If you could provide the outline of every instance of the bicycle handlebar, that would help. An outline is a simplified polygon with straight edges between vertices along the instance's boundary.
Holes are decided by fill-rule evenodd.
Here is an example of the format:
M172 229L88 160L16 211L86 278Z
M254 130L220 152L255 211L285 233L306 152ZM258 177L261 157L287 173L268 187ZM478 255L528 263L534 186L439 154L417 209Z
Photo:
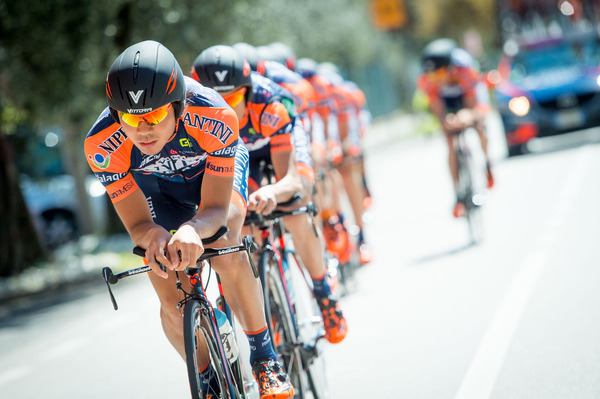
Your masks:
M196 262L197 264L214 257L242 251L246 251L250 254L255 252L258 247L254 242L250 236L244 236L241 245L232 246L220 248L206 248L203 253ZM114 309L117 310L118 308L110 286L115 284L120 280L124 278L152 271L152 269L148 266L141 267L128 270L115 274L112 271L110 267L104 267L102 271L103 277L107 285ZM213 236L201 240L204 246L215 242L228 232L230 229L223 225ZM133 248L133 253L144 258L146 250L138 246ZM252 256L249 256L251 266L253 270L255 277L258 277L258 272L252 260ZM167 269L159 262L159 266L164 270ZM189 274L190 268L186 268L185 272Z
M308 214L313 217L317 215L318 211L315 205L310 201L306 206L293 210L284 210L276 208L274 211L268 214L259 214L252 211L248 213L244 222L244 225L250 225L261 226L265 225L269 222L286 216L293 216L303 214Z

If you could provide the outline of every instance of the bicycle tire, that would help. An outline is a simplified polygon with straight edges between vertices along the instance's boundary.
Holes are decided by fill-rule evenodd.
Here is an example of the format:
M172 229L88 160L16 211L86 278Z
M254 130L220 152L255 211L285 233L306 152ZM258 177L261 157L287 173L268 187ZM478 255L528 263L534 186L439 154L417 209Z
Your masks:
M279 269L279 265L272 252L266 251L259 256L259 274L262 285L266 320L274 349L286 373L294 386L295 398L300 399L306 398L307 389L306 382L303 377L303 367L301 355L291 309L286 292L282 274Z
M326 374L325 359L318 340L324 331L321 313L312 289L311 277L293 251L286 251L284 257L287 261L290 269L291 283L295 298L294 307L295 316L294 318L300 340L303 344L301 352L304 374L313 399L324 399L329 397L329 389Z
M192 399L203 399L204 396L200 389L200 380L199 375L200 367L197 361L197 350L204 340L208 349L211 364L216 373L221 397L218 393L212 392L213 396L225 399L242 399L241 390L234 379L220 340L220 335L214 324L209 311L206 306L195 300L191 300L185 305L184 312L184 337L186 361Z
M464 150L460 142L457 149L457 159L458 167L459 187L460 193L465 202L465 217L467 224L470 238L472 243L475 244L480 242L482 238L482 222L480 212L480 205L474 202L476 194L474 188L473 177L468 150Z

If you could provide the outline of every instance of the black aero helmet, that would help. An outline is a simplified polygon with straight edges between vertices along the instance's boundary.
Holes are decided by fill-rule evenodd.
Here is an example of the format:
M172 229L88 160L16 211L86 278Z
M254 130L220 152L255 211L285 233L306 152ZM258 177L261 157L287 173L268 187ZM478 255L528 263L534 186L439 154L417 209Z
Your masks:
M431 42L425 47L422 53L422 61L424 72L429 72L451 65L452 53L458 46L456 42L452 39L442 38L443 39L438 39Z
M310 58L301 58L296 61L295 71L305 78L309 78L313 76L317 73L318 63L314 60Z
M250 74L251 69L249 64L240 53L230 46L220 45L216 45L206 49L199 54L195 60L192 67L191 76L203 85L212 88L218 92L224 92L234 90L244 86L249 87L253 86Z
M258 49L254 46L250 44L243 42L239 42L231 46L242 55L249 64L252 70L264 75L264 61L260 55Z
M158 42L149 40L132 45L117 57L110 68L107 77L106 89L108 106L114 119L119 122L118 111L133 114L145 114L170 103L173 104L176 119L180 117L183 109L186 92L184 76L180 67L174 56L168 49Z

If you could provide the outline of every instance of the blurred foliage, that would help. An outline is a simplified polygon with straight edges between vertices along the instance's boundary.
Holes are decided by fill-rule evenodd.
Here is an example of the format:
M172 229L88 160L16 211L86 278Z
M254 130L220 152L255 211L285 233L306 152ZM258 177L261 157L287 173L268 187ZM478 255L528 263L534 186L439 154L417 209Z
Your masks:
M205 48L215 44L233 44L241 41L260 46L279 40L291 46L299 57L311 57L320 62L329 61L338 65L347 78L355 81L365 91L374 115L380 115L402 107L411 109L415 78L420 71L418 54L426 42L440 36L449 36L459 40L464 32L470 29L480 33L485 43L492 43L495 37L493 0L404 0L410 21L399 31L378 31L372 27L368 0L226 0L187 1L183 0L106 0L102 1L78 0L0 0L0 134L19 136L26 142L40 139L51 129L62 138L59 147L64 169L79 181L77 196L83 215L90 215L89 199L84 190L83 179L89 172L82 149L85 135L105 106L105 78L112 61L129 45L147 39L160 41L175 54L184 72L188 72L195 57ZM36 154L21 155L21 159L37 167L42 163ZM4 194L19 190L18 182L12 180ZM24 144L16 147L17 154L32 146ZM89 232L91 226L83 226L82 231Z
M240 41L261 45L276 41L287 42L296 52L298 57L308 56L320 61L334 61L345 71L353 71L374 63L381 63L395 70L394 76L401 82L401 71L408 61L404 51L416 53L426 41L441 35L457 38L468 28L477 29L488 41L493 39L493 0L453 0L405 1L412 18L408 28L400 32L385 33L373 30L368 13L368 2L364 0L306 0L302 1L240 0L194 2L169 0L107 0L100 2L85 0L57 0L8 2L3 0L0 6L0 82L3 132L10 132L16 123L24 121L51 124L75 124L81 127L91 125L104 105L104 79L110 63L127 45L150 38L159 41L173 51L185 72L189 69L195 56L205 48L217 43L230 44Z

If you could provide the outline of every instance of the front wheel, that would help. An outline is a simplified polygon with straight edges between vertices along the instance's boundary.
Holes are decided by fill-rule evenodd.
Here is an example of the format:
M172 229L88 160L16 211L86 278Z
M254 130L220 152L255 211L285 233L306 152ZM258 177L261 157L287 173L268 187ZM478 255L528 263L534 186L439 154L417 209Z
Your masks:
M220 340L218 329L213 320L209 309L196 300L192 300L185 305L184 312L184 338L186 359L192 399L202 399L210 395L226 399L242 399L240 391L234 380ZM214 370L217 379L219 392L209 392L205 393L201 392L199 372L206 364L200 364L198 358L200 353L205 353L208 351L211 366Z

